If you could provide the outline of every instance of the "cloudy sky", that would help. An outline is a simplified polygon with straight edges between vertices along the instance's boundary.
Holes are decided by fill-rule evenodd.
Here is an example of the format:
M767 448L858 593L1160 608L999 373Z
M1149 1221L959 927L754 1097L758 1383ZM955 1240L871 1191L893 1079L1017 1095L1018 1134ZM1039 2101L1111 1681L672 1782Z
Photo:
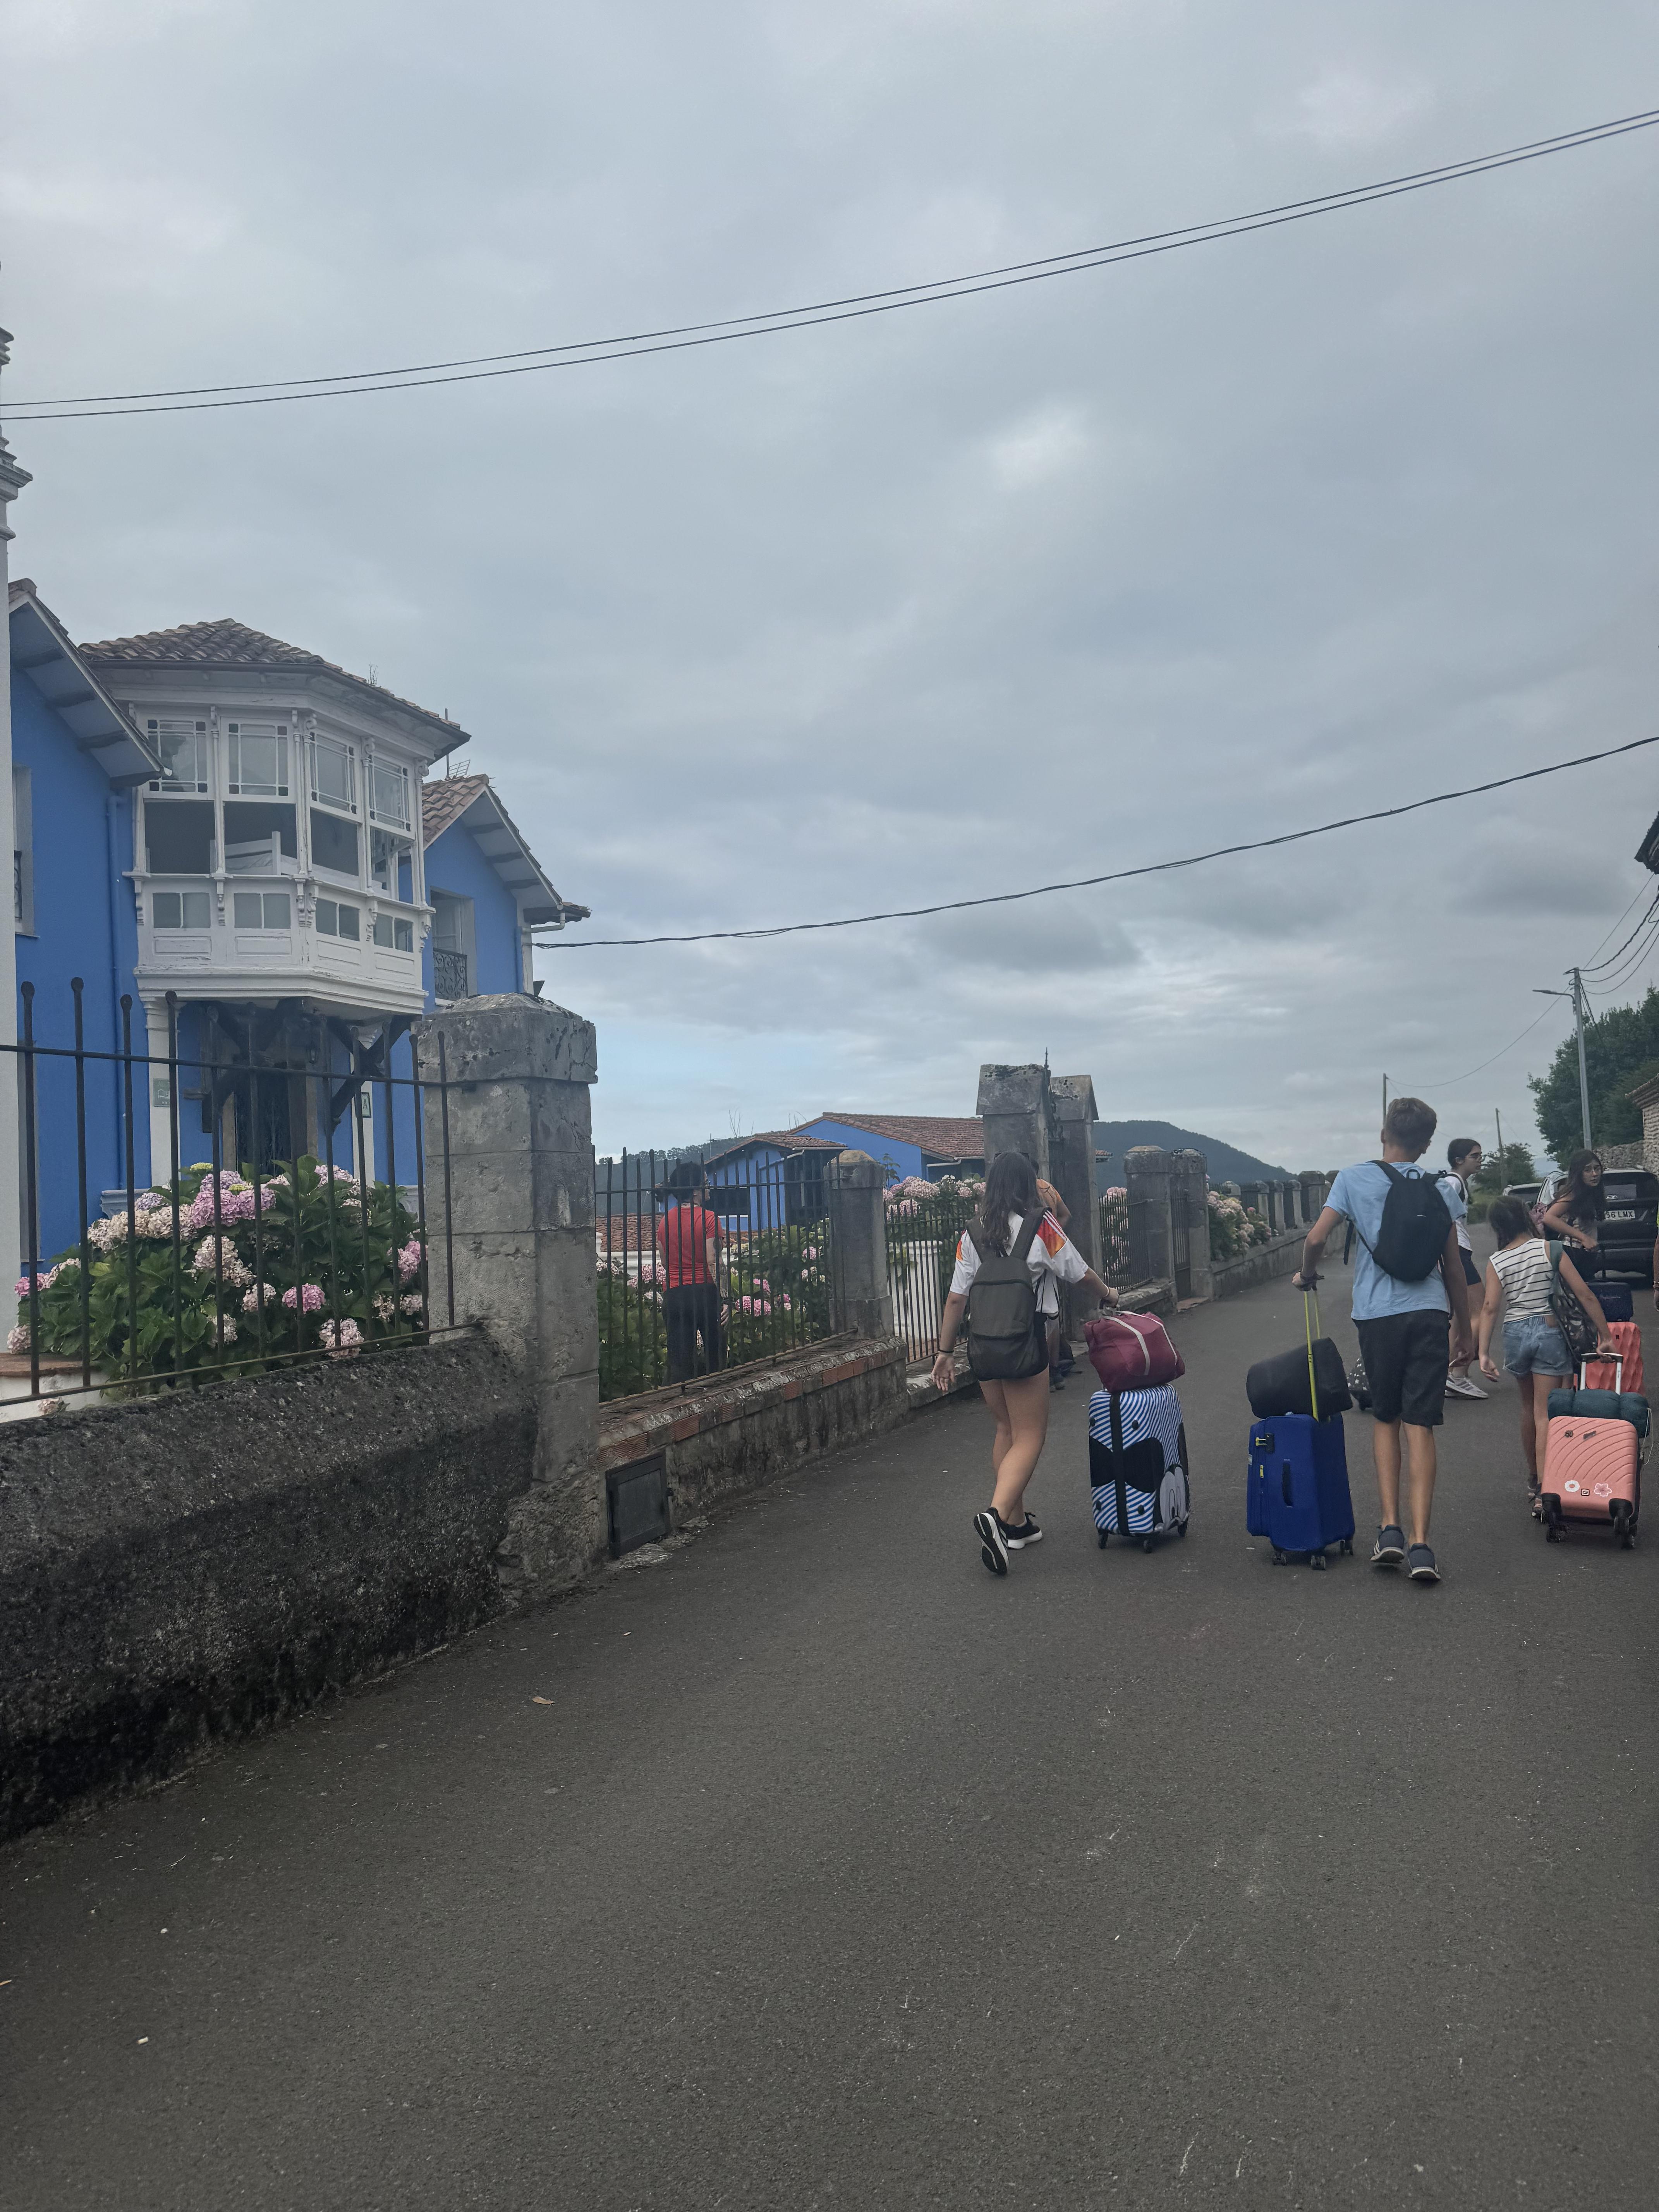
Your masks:
M33 483L16 507L14 562L82 638L231 614L453 714L562 891L594 908L587 935L743 926L1010 889L1275 832L1644 735L1656 728L1653 384L1659 131L1437 191L1122 268L752 343L374 398L10 429ZM1334 190L1659 103L1659 16L1645 0L10 0L0 297L17 398L362 369L744 313L1048 253ZM765 1127L828 1108L970 1112L981 1061L1039 1058L1092 1074L1106 1115L1164 1115L1295 1165L1332 1163L1370 1141L1384 1071L1473 1132L1531 1128L1527 1088L1566 1024L1533 990L1595 951L1644 879L1628 856L1659 803L1659 749L1629 763L1146 885L775 944L544 954L547 993L599 1024L601 1147ZM1475 1079L1452 1083L1544 1010L1542 1024Z

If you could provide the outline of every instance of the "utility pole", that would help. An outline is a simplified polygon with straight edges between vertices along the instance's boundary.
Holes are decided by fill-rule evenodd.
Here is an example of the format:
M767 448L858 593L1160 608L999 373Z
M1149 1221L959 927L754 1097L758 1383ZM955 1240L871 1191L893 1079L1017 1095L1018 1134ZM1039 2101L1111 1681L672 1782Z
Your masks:
M1583 1138L1583 1145L1588 1151L1592 1144L1584 1030L1585 1009L1581 970L1576 966L1570 970L1576 1018Z
M1501 1110L1494 1109L1498 1142L1498 1161L1500 1180L1500 1189L1502 1186L1502 1177L1505 1169L1504 1152L1501 1122Z
M1386 1122L1389 1100L1389 1079L1385 1071L1382 1077L1382 1115Z

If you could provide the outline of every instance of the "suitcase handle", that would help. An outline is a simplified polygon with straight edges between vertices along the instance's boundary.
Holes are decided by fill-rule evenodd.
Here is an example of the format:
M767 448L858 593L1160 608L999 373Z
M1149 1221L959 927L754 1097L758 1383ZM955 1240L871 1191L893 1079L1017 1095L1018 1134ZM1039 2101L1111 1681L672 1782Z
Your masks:
M1316 1332L1322 1334L1320 1326L1316 1290L1310 1287L1304 1291L1304 1320L1312 1414L1315 1420L1320 1419L1313 1346Z
M1616 1352L1611 1358L1615 1369L1614 1392L1622 1394L1622 1355ZM1590 1360L1588 1355L1580 1364L1578 1373L1578 1389L1589 1388L1585 1378ZM1605 1356L1598 1356L1595 1364L1608 1364Z

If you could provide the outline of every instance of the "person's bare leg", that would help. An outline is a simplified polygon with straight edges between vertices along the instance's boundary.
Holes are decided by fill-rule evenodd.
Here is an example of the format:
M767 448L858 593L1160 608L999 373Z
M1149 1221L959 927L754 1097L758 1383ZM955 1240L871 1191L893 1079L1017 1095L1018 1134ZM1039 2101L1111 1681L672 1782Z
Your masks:
M1535 1486L1540 1479L1539 1435L1535 1415L1537 1376L1529 1372L1517 1378L1520 1408L1520 1429L1522 1447L1528 1468L1530 1481Z
M1426 1545L1437 1474L1436 1434L1432 1428L1402 1423L1406 1456L1406 1505L1408 1519L1404 1524L1408 1546Z
M994 1479L1000 1475L1004 1460L1013 1442L1003 1382L987 1381L981 1383L981 1395L993 1418L994 1433L991 1451Z
M1380 1524L1383 1528L1400 1527L1401 1424L1373 1421L1373 1447L1379 1498Z
M1002 1385L1012 1432L1012 1442L999 1467L993 1504L1002 1521L1010 1528L1017 1527L1024 1518L1024 1495L1046 1440L1049 1406L1047 1369L1035 1376Z
M1535 1373L1529 1378L1534 1389L1533 1409L1534 1449L1529 1457L1529 1463L1535 1480L1541 1484L1546 1470L1547 1454L1548 1399L1552 1390L1566 1387L1569 1378L1565 1376L1548 1376Z

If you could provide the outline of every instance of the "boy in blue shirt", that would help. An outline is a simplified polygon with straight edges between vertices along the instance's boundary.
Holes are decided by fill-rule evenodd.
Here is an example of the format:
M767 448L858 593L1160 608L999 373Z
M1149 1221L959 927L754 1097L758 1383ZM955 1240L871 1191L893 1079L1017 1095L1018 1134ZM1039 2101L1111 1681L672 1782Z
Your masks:
M1342 1170L1305 1242L1302 1268L1291 1280L1297 1290L1312 1287L1327 1242L1340 1221L1351 1221L1356 1232L1352 1312L1372 1400L1374 1449L1382 1519L1371 1564L1394 1565L1405 1559L1413 1579L1438 1581L1438 1568L1427 1540L1437 1469L1435 1429L1443 1419L1449 1308L1451 1318L1453 1364L1469 1359L1473 1347L1468 1289L1455 1227L1449 1227L1439 1261L1422 1280L1409 1281L1385 1272L1373 1255L1392 1179L1376 1161ZM1421 1175L1415 1164L1433 1138L1437 1117L1424 1102L1402 1096L1389 1103L1382 1133L1382 1160L1404 1176ZM1402 1431L1405 1446L1407 1537L1400 1522Z

